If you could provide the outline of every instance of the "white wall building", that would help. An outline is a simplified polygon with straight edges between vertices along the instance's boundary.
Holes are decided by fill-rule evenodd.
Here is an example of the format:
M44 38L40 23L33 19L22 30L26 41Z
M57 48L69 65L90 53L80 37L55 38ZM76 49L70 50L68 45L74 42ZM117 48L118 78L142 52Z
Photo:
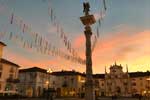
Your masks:
M50 73L47 73L47 70L36 67L31 67L33 68L21 69L19 71L19 80L20 78L19 90L21 95L31 97L38 97L43 95L44 90L48 89L49 86L50 88L50 77L51 79Z
M47 89L48 87L53 88L57 91L56 92L57 96L62 96L73 97L71 96L77 97L81 97L84 95L85 91L85 82L86 76L85 78L85 73L81 73L74 71L63 71L53 72L49 74L48 75L46 71L47 70L35 67L33 68L24 69L20 70L20 72L19 77L21 82L20 85L20 93L22 93L22 95L31 96L38 96L42 95L43 89ZM150 77L150 72L136 72L128 73L128 69L127 67L127 72L123 72L123 67L120 65L115 64L111 66L110 67L110 71L108 74L105 70L105 74L94 74L93 77L95 94L98 96L114 96L112 95L123 96L142 95L148 95L148 92L150 92L150 80L146 80Z

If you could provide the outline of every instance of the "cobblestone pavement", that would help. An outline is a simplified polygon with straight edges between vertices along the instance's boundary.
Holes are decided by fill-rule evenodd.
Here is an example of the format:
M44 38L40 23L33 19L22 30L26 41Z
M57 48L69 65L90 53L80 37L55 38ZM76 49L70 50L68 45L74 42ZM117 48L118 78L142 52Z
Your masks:
M150 100L150 96L149 98L147 97L148 98L143 97L142 99L136 98L121 98L113 99L109 97L110 98L98 98L98 100Z
M73 98L60 98L62 99L58 98L60 99L57 98L52 100L83 100L85 99ZM16 99L19 100L46 100L48 99L35 98L29 98L25 99ZM49 98L48 100L50 100Z
M55 100L83 100L85 99L72 98L63 98L59 99L52 99ZM113 99L116 100L140 100L137 98L119 98L117 99ZM46 100L48 99L43 99L33 98L35 99L31 98L33 99L15 99L18 100ZM110 98L100 98L97 100L113 100ZM140 99L143 100L150 100L150 99L146 98L148 99ZM49 100L50 100L50 99L49 98Z
M19 99L1 99L0 97L0 100L47 100L48 99L43 98L33 98ZM85 99L75 98L59 98L55 99L52 100L83 100ZM138 98L116 98L118 99L113 99L116 100L140 100ZM99 98L96 100L112 100L112 98ZM150 98L142 98L141 100L150 100ZM51 100L49 98L48 100Z

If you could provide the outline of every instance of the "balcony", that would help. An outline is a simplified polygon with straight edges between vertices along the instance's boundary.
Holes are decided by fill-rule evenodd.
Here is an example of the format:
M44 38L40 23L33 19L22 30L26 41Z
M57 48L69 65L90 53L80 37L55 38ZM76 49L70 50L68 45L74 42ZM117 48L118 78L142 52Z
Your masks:
M10 77L6 80L8 83L19 83L21 81L18 79L14 79Z

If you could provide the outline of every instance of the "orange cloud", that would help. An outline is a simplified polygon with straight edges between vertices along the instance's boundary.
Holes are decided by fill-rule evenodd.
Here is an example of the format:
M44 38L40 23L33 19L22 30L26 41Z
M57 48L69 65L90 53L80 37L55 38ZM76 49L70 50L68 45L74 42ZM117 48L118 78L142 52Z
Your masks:
M150 30L144 30L146 31L130 34L127 33L129 32L122 32L116 33L110 36L110 35L100 40L99 41L92 55L93 55L93 69L95 73L102 72L104 72L104 66L108 66L112 64L116 61L119 63L123 64L125 66L127 63L130 67L129 70L132 71L142 70L144 71L148 70L146 66L144 69L138 69L137 65L149 65L150 67L150 63L148 61L148 57L150 60L150 45L149 47L150 41ZM85 37L82 35L75 39L76 40L74 43L76 47L80 48L84 46L86 45L82 43L86 40L82 38ZM83 56L85 56L85 51L79 51L79 54ZM143 60L144 59L146 60Z
M45 68L51 66L49 65L53 65L57 63L57 60L55 59L47 60L49 59L43 59L41 56L41 60L36 59L32 59L28 57L24 56L23 57L23 53L22 55L18 53L17 53L11 49L10 51L9 48L6 47L4 53L4 58L8 59L10 61L20 65L22 67L20 68L25 68L35 66L41 67L42 69L42 67Z
M9 60L10 61L15 63L21 66L21 70L23 68L27 68L35 66L46 69L50 68L54 71L67 70L79 70L77 71L81 70L79 71L84 72L85 67L84 69L84 67L81 68L80 64L76 64L69 61L67 61L64 59L58 57L54 57L48 58L47 55L44 55L44 56L37 53L36 54L37 57L40 57L38 58L35 57L35 55L33 55L33 52L29 52L25 54L27 55L31 55L28 53L32 53L30 54L34 56L34 58L33 60L31 56L31 58L23 55L24 54L21 54L8 47L6 47L4 51L4 58Z
M105 37L98 41L97 45L92 55L93 61L93 72L96 73L104 72L104 66L108 66L112 64L116 61L120 64L120 63L124 65L124 67L127 63L129 66L129 71L145 71L149 69L150 65L149 61L150 57L150 45L149 47L150 41L150 30L144 30L146 31L130 34L127 33L129 32L125 32L113 33L113 35L109 35ZM20 54L13 50L10 50L6 47L4 54L4 57L11 61L12 61L24 67L21 68L24 68L34 66L38 66L42 68L45 68L50 67L54 70L62 70L62 69L66 70L70 70L74 69L81 72L85 71L85 66L78 64L72 63L74 62L67 61L63 59L55 57L50 58L42 55L38 55L34 56L31 58L24 56L22 55L24 54ZM79 36L73 41L73 45L77 50L79 55L83 58L85 58L85 41L84 34L83 34ZM142 68L140 67L141 65L142 67Z
M137 65L141 65L139 59L150 58L150 46L149 48L150 40L150 31L144 31L142 32L137 33L130 35L125 33L117 34L111 37L107 38L106 38L98 43L96 48L93 54L94 67L95 66L97 66L96 70L97 68L98 70L98 66L103 66L103 69L105 65L111 64L115 61L116 61L132 65L136 62ZM136 71L136 66L131 66L134 67L134 70L130 69L133 71ZM145 64L150 64L150 63L149 63L145 61ZM101 70L103 70L102 67ZM144 64L143 62L142 64Z
M76 48L82 48L80 47L84 46L85 42L85 39L84 34L79 35L77 38L76 37L73 43L73 46Z

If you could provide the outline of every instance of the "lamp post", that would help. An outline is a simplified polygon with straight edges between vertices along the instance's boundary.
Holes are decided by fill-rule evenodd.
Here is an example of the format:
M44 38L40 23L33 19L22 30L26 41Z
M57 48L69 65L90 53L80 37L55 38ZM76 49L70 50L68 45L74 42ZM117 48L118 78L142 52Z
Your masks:
M49 87L50 81L50 77L49 77L52 72L53 72L49 67L47 71L48 77L48 79L46 83L48 84L48 89Z
M47 79L46 83L48 86L47 93L47 97L46 95L47 100L48 100L50 99L48 98L52 98L50 100L53 100L52 97L53 99L53 95L49 92L51 92L50 89L50 85L49 87L50 83L50 75L52 72L53 71L49 68L48 67L47 73L48 81Z
M95 100L94 96L95 94L94 95L94 90L93 85L94 87L93 83L92 72L92 59L91 44L91 37L92 33L90 25L94 24L96 22L94 17L93 15L89 15L90 7L89 3L88 2L84 2L83 4L84 10L82 11L86 14L84 16L80 17L80 19L83 24L84 26L85 24L85 30L84 32L86 40L86 75L85 90L85 100Z

